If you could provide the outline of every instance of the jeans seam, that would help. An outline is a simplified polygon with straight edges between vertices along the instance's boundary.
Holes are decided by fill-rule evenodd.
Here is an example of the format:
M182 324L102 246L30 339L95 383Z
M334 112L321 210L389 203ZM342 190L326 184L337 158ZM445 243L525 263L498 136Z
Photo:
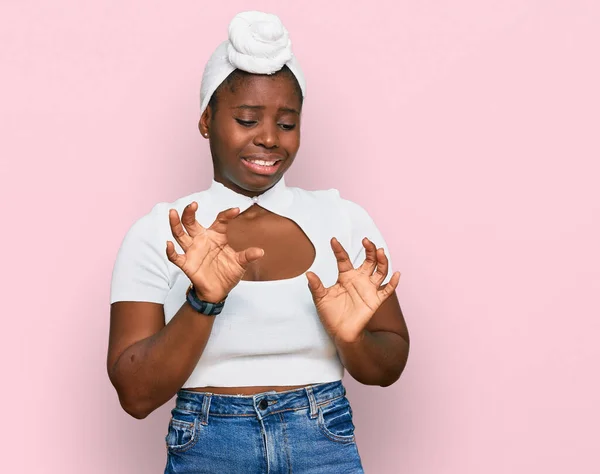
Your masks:
M282 412L279 412L279 417L282 424L283 431L284 435L285 448L287 464L288 466L289 474L292 474L292 467L290 455L289 450L289 443L287 431L287 426L284 418Z

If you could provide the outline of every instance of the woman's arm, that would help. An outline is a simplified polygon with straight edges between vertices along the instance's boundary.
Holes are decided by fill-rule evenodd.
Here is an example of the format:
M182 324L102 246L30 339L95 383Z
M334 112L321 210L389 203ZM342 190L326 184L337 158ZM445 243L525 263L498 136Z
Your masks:
M155 302L143 302L138 299L145 297L144 289L151 283L155 286L167 285L163 279L154 278L156 273L146 260L156 258L156 249L144 253L135 251L144 247L144 239L152 230L151 225L149 230L133 234L121 256L123 260L113 276L113 286L121 290L111 306L111 317L107 368L110 379L117 391L122 408L136 418L143 418L170 399L188 378L203 353L214 322L214 317L196 313L186 301L166 326L163 305ZM194 219L198 204L192 201L184 210L180 219L176 210L169 210L169 222L172 234L184 253L179 255L172 241L166 243L166 257L190 279L200 300L212 302L222 301L242 277L248 264L264 256L264 250L253 247L237 252L228 245L226 230L229 222L239 214L239 208L228 209L219 213L211 226L205 229ZM132 252L136 258L125 259ZM118 285L126 286L122 291Z
M359 382L369 385L389 386L398 380L405 367L408 357L410 341L408 331L396 293L392 293L377 310L359 337L355 342L347 342L335 341L339 356L343 364L350 374Z
M165 326L163 308L162 304L142 302L118 302L111 305L110 331L107 364L108 375L117 392L121 405L126 412L135 418L142 419L172 398L191 374L203 352L211 332L215 317L199 314L186 303Z
M308 285L313 297L318 314L325 329L335 345L342 363L355 379L364 384L386 386L390 385L398 379L406 364L409 348L409 339L408 332L395 291L399 283L400 273L395 271L386 284L382 284L388 275L389 261L383 248L377 249L373 242L366 238L361 241L365 251L365 261L355 269L343 245L332 237L331 246L337 261L338 271L337 283L326 289L319 277L311 271L307 272Z

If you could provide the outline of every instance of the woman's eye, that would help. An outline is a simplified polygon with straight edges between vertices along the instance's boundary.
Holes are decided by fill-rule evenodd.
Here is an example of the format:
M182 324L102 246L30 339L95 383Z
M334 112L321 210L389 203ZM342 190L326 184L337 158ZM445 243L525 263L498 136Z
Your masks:
M254 121L250 121L239 119L236 118L235 120L241 125L246 127L250 127L258 122Z
M292 130L296 127L296 124L284 124L282 123L278 125L283 129L287 131Z

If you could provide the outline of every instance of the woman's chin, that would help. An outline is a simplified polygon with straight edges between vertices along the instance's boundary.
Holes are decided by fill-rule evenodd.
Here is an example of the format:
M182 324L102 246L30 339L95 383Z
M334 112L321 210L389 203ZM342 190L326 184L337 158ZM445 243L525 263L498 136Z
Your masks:
M230 179L215 179L230 188L242 194L244 194L250 197L257 195L266 191L275 185L281 178L281 174L271 175L261 175L244 172L242 173L238 173L234 176L230 174Z
M261 192L266 190L275 185L282 177L285 170L282 168L278 168L275 173L270 174L256 173L247 169L239 175L240 180L239 181L240 186L249 191Z

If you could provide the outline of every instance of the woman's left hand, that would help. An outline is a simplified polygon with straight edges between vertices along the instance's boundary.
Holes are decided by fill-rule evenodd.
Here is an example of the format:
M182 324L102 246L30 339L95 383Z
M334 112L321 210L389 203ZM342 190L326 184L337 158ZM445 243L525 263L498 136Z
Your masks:
M388 260L383 249L377 249L373 242L364 237L362 243L365 248L366 259L361 266L355 269L352 264L346 251L338 240L333 238L330 243L337 260L339 274L337 282L329 288L324 287L319 277L311 271L306 273L309 285L318 314L328 334L336 342L352 343L360 340L367 324L380 305L394 292L398 285L400 277L400 272L395 272L387 285L380 288L388 272Z

